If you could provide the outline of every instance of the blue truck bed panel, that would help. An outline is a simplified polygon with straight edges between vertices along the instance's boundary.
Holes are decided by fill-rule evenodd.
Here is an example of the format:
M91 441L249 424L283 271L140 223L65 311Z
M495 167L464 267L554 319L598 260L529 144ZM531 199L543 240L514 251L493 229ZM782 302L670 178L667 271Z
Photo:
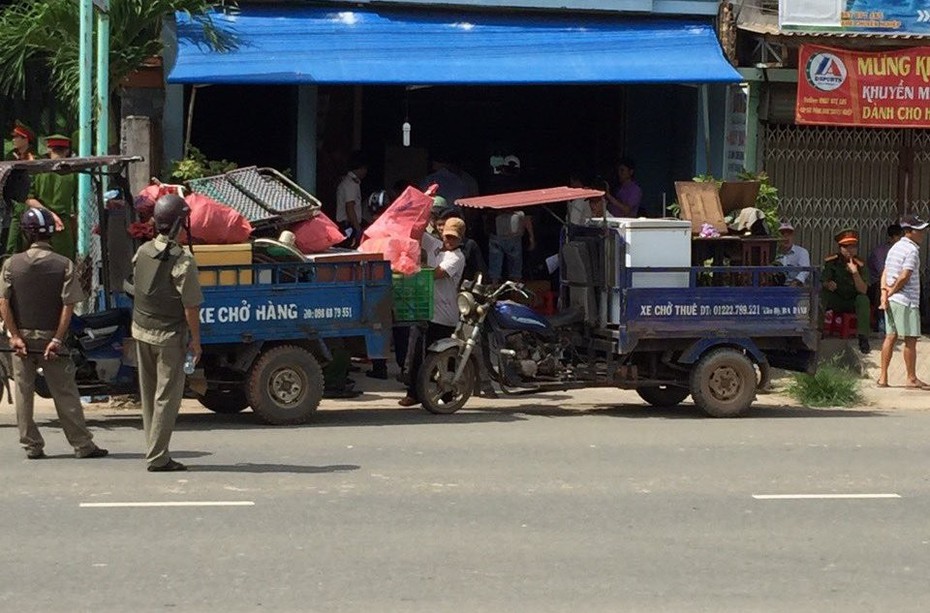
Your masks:
M392 323L391 314L392 299L390 266L386 261L356 263L350 280L319 280L320 278L335 279L336 275L318 275L323 264L265 264L252 266L252 283L203 287L204 301L200 312L202 345L251 342L289 341L357 336L365 338L370 358L384 358L387 352ZM237 270L242 267L202 267L201 272Z
M812 327L815 306L809 288L775 287L698 287L694 288L632 288L625 291L624 313L627 329L644 337L655 334L699 337L714 333L715 329L724 334L754 337L769 336L799 336Z

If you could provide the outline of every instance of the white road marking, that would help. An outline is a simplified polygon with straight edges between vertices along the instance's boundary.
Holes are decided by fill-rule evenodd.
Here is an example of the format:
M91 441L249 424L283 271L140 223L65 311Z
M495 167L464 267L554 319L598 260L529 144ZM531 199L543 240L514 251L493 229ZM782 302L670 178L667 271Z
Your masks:
M235 506L255 506L254 501L166 501L156 502L113 502L91 503L80 503L80 508L116 508L139 507L212 507Z
M878 494L791 494L769 495L752 495L753 498L759 500L793 500L816 499L896 499L902 497L894 493L880 493Z

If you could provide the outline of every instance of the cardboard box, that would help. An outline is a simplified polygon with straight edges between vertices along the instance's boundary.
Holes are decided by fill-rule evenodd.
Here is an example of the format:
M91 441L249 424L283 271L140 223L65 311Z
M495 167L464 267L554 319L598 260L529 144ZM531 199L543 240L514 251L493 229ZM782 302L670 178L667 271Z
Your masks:
M704 223L712 225L720 234L727 234L729 230L724 219L726 215L733 211L754 206L760 189L760 183L756 181L724 182L718 189L715 183L704 182L680 181L675 183L676 192L681 209L682 218L692 222L692 233L699 233Z
M733 211L749 207L755 207L761 185L760 181L732 181L730 182L723 182L720 187L719 196L723 213L726 215Z
M201 271L199 275L200 285L204 286L248 284L252 284L252 246L250 242L245 244L223 245L193 245L194 258L198 267L219 266L243 266L239 270Z

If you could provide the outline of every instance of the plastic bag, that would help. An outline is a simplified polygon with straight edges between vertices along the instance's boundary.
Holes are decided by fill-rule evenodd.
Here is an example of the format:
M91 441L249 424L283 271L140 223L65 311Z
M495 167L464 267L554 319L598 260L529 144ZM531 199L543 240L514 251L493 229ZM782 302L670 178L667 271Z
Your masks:
M253 228L246 218L232 208L221 204L201 194L192 193L184 197L191 209L190 218L190 225L193 244L238 244L248 242Z
M134 201L134 207L139 217L140 221L145 222L149 220L152 216L156 201L162 196L167 194L178 193L183 188L177 185L169 184L156 183L143 188L137 195Z
M365 241L378 238L409 238L419 242L426 228L433 203L432 197L413 187L408 187L384 212L381 216L364 231L361 242L363 246Z
M298 223L291 227L296 239L295 244L298 250L305 254L322 252L344 241L346 238L337 225L325 214L320 213L312 218Z
M380 237L367 240L362 243L358 250L367 253L381 253L385 260L389 260L393 272L401 273L407 275L414 274L420 270L419 260L420 252L420 242L411 238L401 237Z

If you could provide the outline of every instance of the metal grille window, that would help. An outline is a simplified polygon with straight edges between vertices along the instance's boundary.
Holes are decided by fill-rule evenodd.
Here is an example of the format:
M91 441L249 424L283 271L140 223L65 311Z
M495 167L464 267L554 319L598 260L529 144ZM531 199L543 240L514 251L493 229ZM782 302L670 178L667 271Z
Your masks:
M824 257L835 250L833 236L846 227L860 231L860 257L866 258L870 249L885 240L887 225L898 217L900 161L905 141L905 130L764 124L761 133L764 167L781 194L781 215L792 222L797 230L797 242L809 249L814 264L822 263ZM923 182L916 193L930 192L930 136L923 132L922 155L915 155L915 175ZM917 168L917 160L922 160L924 172Z

